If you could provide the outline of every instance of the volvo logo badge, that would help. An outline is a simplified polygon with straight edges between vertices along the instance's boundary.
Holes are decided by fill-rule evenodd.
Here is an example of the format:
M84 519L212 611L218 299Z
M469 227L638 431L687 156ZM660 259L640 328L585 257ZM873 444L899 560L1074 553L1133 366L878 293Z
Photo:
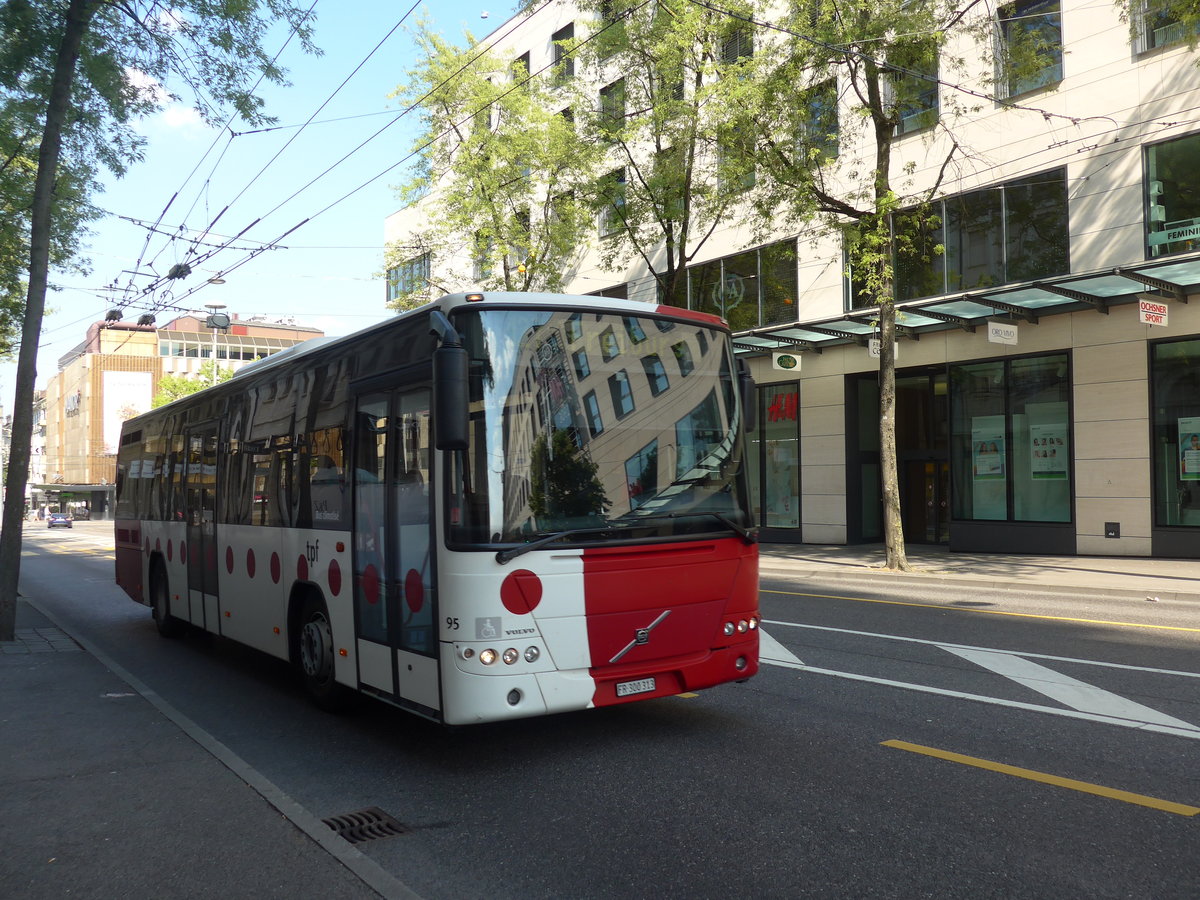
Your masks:
M649 643L650 635L654 628L664 621L670 613L670 610L665 610L647 627L635 629L634 639L620 651L610 660L610 664L617 662L636 646L640 646Z

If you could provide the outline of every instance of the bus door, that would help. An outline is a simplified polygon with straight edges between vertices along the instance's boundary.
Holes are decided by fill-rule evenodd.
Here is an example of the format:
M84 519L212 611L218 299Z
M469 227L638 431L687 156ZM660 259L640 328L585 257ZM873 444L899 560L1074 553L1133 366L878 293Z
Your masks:
M359 680L366 688L407 705L434 711L440 710L431 548L430 387L407 386L363 393L356 398L354 448L354 595L358 641Z
M217 466L217 423L208 423L188 429L186 440L185 492L187 573L188 583L188 618L192 624L219 632L216 526Z

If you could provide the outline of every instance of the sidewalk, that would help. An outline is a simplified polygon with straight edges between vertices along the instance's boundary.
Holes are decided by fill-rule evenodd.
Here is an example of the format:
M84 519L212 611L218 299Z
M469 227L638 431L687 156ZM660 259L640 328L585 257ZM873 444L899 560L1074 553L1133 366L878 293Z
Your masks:
M1200 602L1200 560L1152 559L1140 557L1074 557L953 553L943 546L909 544L906 551L913 573L888 572L884 567L885 555L883 545L819 545L764 543L760 547L760 570L767 575L772 569L819 579L890 579L892 583L954 584L995 589L1032 588L1056 588L1098 596L1149 598Z
M26 898L93 897L282 897L366 898L380 896L349 868L360 854L318 822L306 823L275 798L269 803L258 787L164 713L159 706L83 648L30 603L18 602L16 641L0 643L0 846L0 883L6 896Z

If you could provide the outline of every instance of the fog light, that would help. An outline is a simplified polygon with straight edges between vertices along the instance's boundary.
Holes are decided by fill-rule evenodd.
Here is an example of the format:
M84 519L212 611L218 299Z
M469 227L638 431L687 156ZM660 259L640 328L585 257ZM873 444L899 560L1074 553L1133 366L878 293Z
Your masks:
M530 663L534 662L540 657L540 650L535 646L531 646L525 650L524 655L525 660Z
M747 661L745 657L738 657L735 663L735 668L739 671L744 671L747 667Z
M510 706L515 706L519 704L523 696L520 690L514 689L507 694L507 701Z
M512 665L519 659L519 652L514 648L507 648L502 655L503 662L507 665Z
M744 633L748 631L749 627L749 623L745 620L740 620L737 624L737 629L738 633Z
M731 622L726 622L723 629L725 636L732 636L735 632L735 625Z
M497 658L497 652L493 649L489 648L480 652L479 659L482 664L486 666L490 666L494 664Z
M759 621L758 617L752 617L749 621L749 627L751 631L756 630L758 627Z

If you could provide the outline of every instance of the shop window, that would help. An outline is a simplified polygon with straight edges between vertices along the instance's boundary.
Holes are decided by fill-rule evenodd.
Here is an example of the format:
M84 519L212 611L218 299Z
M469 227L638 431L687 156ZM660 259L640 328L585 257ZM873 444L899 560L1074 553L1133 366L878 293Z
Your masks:
M1147 237L1147 252L1150 257L1200 249L1200 167L1200 134L1196 134L1146 147Z
M1063 353L1046 356L952 366L950 371L952 432L951 459L953 511L955 519L1036 522L1071 522L1070 460L1072 455L1069 404L1070 382L1068 357Z
M1154 482L1155 524L1159 526L1185 526L1200 527L1200 339L1158 343L1152 346L1153 435L1152 446Z
M762 387L759 392L760 412L757 429L749 433L752 464L750 469L752 496L758 520L764 527L799 528L800 522L799 385L795 381Z

